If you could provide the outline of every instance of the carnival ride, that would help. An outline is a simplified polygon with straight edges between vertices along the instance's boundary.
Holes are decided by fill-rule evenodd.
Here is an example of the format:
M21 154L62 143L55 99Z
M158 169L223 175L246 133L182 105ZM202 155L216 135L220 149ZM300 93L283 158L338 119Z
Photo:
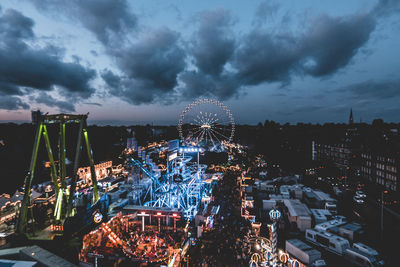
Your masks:
M131 163L132 165L140 168L146 176L152 180L151 185L143 195L142 202L144 206L159 208L163 208L176 209L182 211L184 217L188 219L193 218L196 214L201 203L202 197L207 197L205 187L205 170L207 166L202 164L190 163L192 157L183 154L168 162L168 169L166 173L160 177L158 177L149 170L138 160L131 158Z
M32 211L31 194L32 182L35 176L35 169L39 151L41 138L43 135L50 165L50 174L55 193L56 200L54 213L52 217L53 222L57 225L61 225L65 219L74 215L73 202L77 180L78 179L77 170L80 163L83 139L86 145L86 149L91 171L91 178L93 190L93 203L98 202L99 196L97 186L97 181L95 172L91 146L89 140L87 128L87 114L81 115L61 114L49 115L47 114L43 115L40 112L36 113L35 122L37 125L29 171L27 172L24 183L24 194L19 215L16 226L16 233L27 233L28 215L28 210ZM66 126L71 124L79 124L79 129L77 135L77 140L73 170L74 174L70 182L70 187L67 183L66 158ZM58 146L58 157L55 159L47 128L50 125L59 125ZM30 215L33 219L33 214Z
M306 266L294 257L293 257L286 251L278 249L278 222L281 216L281 212L277 209L273 209L269 211L269 216L272 221L272 224L268 224L267 226L269 230L269 238L262 237L257 234L248 236L245 239L245 246L247 247L248 253L250 256L249 267L256 267L260 266L265 267L270 266L274 267L283 266L289 266L304 267ZM262 225L258 224L258 229Z
M224 142L228 143L232 142L235 130L235 124L234 119L229 109L220 101L212 99L199 99L188 105L181 114L178 123L178 128L179 136L184 145L194 145L203 147L211 151L217 151L222 149L222 145Z
M192 103L185 108L180 117L178 124L178 129L181 145L178 140L173 140L176 144L173 149L169 146L167 152L167 165L166 172L161 175L153 172L152 169L153 163L146 164L148 155L142 157L142 161L133 157L130 158L130 166L141 170L143 175L151 180L151 186L147 187L146 192L142 194L137 204L155 208L163 208L176 209L182 211L183 215L186 219L190 219L194 217L198 211L201 204L202 200L210 197L210 192L204 188L212 186L206 180L205 170L207 166L199 163L199 154L208 151L223 151L226 144L229 144L233 139L235 128L235 124L234 119L230 111L222 102L211 99L200 99ZM191 161L197 153L197 162ZM154 144L150 146L154 149Z
M99 228L90 232L84 236L82 248L79 257L81 261L89 262L89 257L95 255L103 257L107 255L114 259L116 258L127 258L132 261L155 263L171 263L176 255L174 247L181 240L183 233L175 231L163 232L154 230L152 226L148 226L140 230L138 222L134 220L133 215L123 215L120 213L107 222L102 222Z

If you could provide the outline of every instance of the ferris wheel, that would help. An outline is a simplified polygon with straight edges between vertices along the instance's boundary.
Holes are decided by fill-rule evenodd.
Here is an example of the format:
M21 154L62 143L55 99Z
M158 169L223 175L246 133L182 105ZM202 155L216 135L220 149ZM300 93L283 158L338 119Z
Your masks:
M211 99L199 99L190 104L183 110L178 123L179 136L183 143L193 145L202 146L208 148L212 151L220 148L223 143L230 143L233 139L235 128L235 124L234 119L229 109L220 101Z

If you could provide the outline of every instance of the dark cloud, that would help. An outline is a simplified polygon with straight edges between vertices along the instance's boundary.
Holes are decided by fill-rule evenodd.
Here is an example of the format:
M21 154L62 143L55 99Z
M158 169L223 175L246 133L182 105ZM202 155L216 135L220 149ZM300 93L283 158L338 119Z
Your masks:
M26 39L30 39L34 37L34 34L32 29L34 24L33 20L27 17L26 17L16 10L10 9L5 10L3 14L1 14L1 8L0 11L0 37L2 42L6 45L15 44L15 40Z
M6 82L4 82L0 81L0 95L22 95L23 93L21 89L13 84Z
M117 62L120 68L130 78L141 80L148 83L153 87L161 91L170 91L177 84L177 74L181 72L185 67L185 53L179 44L179 34L166 28L163 28L150 32L137 42L125 49L122 49L117 56Z
M50 54L46 49L32 50L28 46L12 47L0 47L0 63L0 82L4 82L18 86L28 87L46 91L54 90L54 86L60 86L65 90L61 91L66 95L87 98L93 94L94 90L89 84L89 81L95 77L95 70L87 69L81 65L76 63L66 63L56 56Z
M101 73L101 77L106 83L109 87L110 92L113 93L117 93L114 91L116 91L120 90L121 84L121 77L115 74L110 70L106 69Z
M94 33L98 40L107 45L112 44L118 44L130 31L136 27L137 23L137 19L135 15L130 12L129 6L126 0L87 0L83 1L77 0L31 0L39 10L54 12L58 16L61 12L65 12L68 16L77 20L87 29Z
M305 73L317 77L330 75L335 73L340 69L348 65L351 60L358 51L369 39L371 33L375 27L375 19L368 13L361 15L354 15L346 17L336 17L322 16L314 19L305 33L298 36L286 34L271 34L265 30L257 29L252 32L243 39L241 45L237 51L233 65L238 71L238 75L245 84L253 85L265 82L278 82L285 83L289 82L292 75Z
M59 100L54 98L50 95L44 92L41 92L38 96L34 98L35 103L44 104L49 107L57 107L60 111L61 112L75 112L75 108L74 103L66 101Z
M84 104L90 105L97 106L101 107L102 105L102 104L94 102L84 102Z
M195 35L191 49L197 71L185 71L179 76L186 88L179 90L186 99L212 95L222 99L237 95L239 90L246 86L257 85L267 82L277 82L283 85L289 84L293 76L310 75L316 77L324 77L332 75L347 66L358 52L367 42L376 25L375 15L371 12L336 17L320 16L309 21L308 27L303 32L296 35L290 33L274 32L258 27L236 40L229 28L233 22L228 12L222 9L202 14L200 26ZM278 10L279 6L263 2L258 9L258 16L266 16ZM229 68L224 69L228 64Z
M271 19L275 16L281 6L277 3L276 3L269 1L262 1L258 6L256 10L255 17L253 23L253 25L261 26L263 24L267 22L267 20Z
M381 17L389 15L393 13L400 12L400 1L396 0L379 0L377 4L374 8L372 12L372 14L376 16L377 17Z
M21 100L20 98L14 96L6 95L2 95L0 92L0 109L9 110L28 109L29 109L29 105Z
M398 1L390 0L379 1L371 10L342 16L334 16L323 15L306 20L307 24L297 33L285 32L278 27L271 31L262 27L268 17L272 17L278 12L280 5L265 1L257 7L254 23L255 27L249 32L235 35L231 29L234 22L229 12L222 8L201 13L193 21L198 27L185 49L181 46L182 41L179 34L167 28L151 30L139 36L135 36L131 33L137 26L137 18L129 10L126 0L77 1L45 0L32 0L39 9L48 10L62 9L88 29L105 45L107 55L116 63L117 71L104 70L101 74L109 93L133 104L152 103L156 102L169 103L173 100L191 99L203 96L225 99L238 95L245 87L275 82L284 86L290 84L292 77L310 76L320 78L330 77L351 64L356 55L363 52L380 18L398 9ZM52 82L29 87L50 90L53 84L71 88L65 84ZM84 76L80 80L87 81L92 78L90 70L82 69L78 72ZM32 39L29 33L17 30L14 35ZM188 68L185 62L186 58L192 60ZM289 21L287 13L280 21ZM47 56L59 61L59 56ZM83 67L76 62L76 68ZM8 91L14 90L10 87Z
M228 75L221 75L217 77L200 72L194 71L186 71L181 73L179 77L181 82L185 85L178 89L182 98L186 100L191 100L197 98L201 96L206 97L216 97L222 100L227 99L233 96L238 94L238 89L241 85L234 79L236 78Z
M149 32L142 38L135 43L118 51L114 56L122 75L118 76L108 70L104 71L101 76L109 87L110 92L121 97L124 100L134 104L151 103L157 99L163 101L170 95L174 94L174 89L177 84L177 75L185 69L185 52L179 43L179 34L166 28L163 28Z
M373 80L368 80L366 81L352 84L348 86L339 89L336 91L343 92L350 92L354 98L361 100L373 99L378 100L393 98L400 98L400 80L377 81Z
M237 75L244 84L255 85L265 82L287 82L290 78L291 71L299 60L298 47L298 40L292 36L282 35L273 36L267 32L260 30L255 30L244 38L240 46L236 53L233 65L238 71Z
M67 63L62 60L60 51L63 50L53 46L49 46L42 48L34 48L26 42L35 42L35 36L32 29L34 25L34 22L17 11L9 9L0 14L0 91L3 95L21 95L25 93L31 93L36 90L43 91L49 91L54 90L55 86L59 87L60 93L69 98L87 98L93 94L94 90L89 84L90 80L95 77L95 71L84 67L78 63ZM14 107L28 108L22 102L14 101ZM17 99L12 97L11 100Z
M204 12L198 15L199 28L195 33L191 41L190 52L193 57L196 70L189 70L182 72L179 76L179 80L184 84L177 89L182 99L189 100L194 99L201 96L206 97L216 97L220 99L226 99L235 94L239 85L235 83L236 79L229 72L225 70L225 66L230 60L236 48L236 44L235 37L231 29L231 27L234 23L229 11L222 9L218 9L210 11Z
M323 76L333 74L338 70L348 65L351 60L363 45L369 40L370 36L376 25L376 21L370 13L359 14L343 17L338 17L320 16L311 22L312 27L307 31L301 43L300 52L303 63L302 67L306 73L316 76Z
M211 11L203 12L200 16L200 26L193 39L191 48L195 63L200 71L204 73L216 76L220 74L223 70L224 66L231 57L235 49L235 40L234 35L230 28L233 24L230 12L224 9L218 9Z

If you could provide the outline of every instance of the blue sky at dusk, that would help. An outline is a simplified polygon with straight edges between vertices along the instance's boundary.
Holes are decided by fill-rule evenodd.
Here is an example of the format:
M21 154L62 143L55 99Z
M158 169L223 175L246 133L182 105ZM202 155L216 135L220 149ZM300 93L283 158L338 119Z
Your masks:
M238 123L254 124L268 120L293 123L302 122L322 123L327 122L345 122L352 106L356 121L370 122L375 118L396 122L400 122L400 1L355 0L331 1L310 0L274 1L227 1L107 0L2 0L0 4L0 121L30 120L30 110L37 109L52 113L90 113L89 120L102 124L176 124L180 114L186 105L199 98L213 98L223 101L229 108Z

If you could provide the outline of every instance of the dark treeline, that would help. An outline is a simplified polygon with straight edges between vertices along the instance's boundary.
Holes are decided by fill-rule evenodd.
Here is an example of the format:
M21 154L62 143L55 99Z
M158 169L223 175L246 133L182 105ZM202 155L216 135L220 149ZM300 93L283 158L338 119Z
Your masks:
M283 169L290 172L298 172L312 165L311 156L311 144L313 140L326 143L334 143L342 141L349 126L348 124L340 124L328 123L321 125L299 123L295 125L288 124L281 124L267 120L264 124L260 123L256 126L244 125L236 125L234 141L249 147L251 152L264 154L269 162L280 164ZM0 140L4 141L0 145L0 170L1 186L0 192L12 193L16 188L23 185L24 175L29 168L36 127L31 124L23 124L7 123L0 125ZM126 138L135 136L140 146L149 141L166 140L178 138L177 128L173 126L99 126L93 125L88 128L94 159L96 163L103 161L112 160L114 164L118 164L118 157L126 143ZM394 136L399 136L399 124L388 124L376 119L372 124L355 124L351 126L358 128L360 142L379 146L390 143ZM36 169L37 179L35 183L49 179L49 170L44 168L44 164L48 159L43 140L42 140ZM67 150L67 158L72 163L74 158L78 127L74 125L68 125L66 130ZM48 128L55 160L58 160L58 125L53 125ZM87 151L83 148L80 165L87 165ZM72 174L72 164L69 164L68 175Z

